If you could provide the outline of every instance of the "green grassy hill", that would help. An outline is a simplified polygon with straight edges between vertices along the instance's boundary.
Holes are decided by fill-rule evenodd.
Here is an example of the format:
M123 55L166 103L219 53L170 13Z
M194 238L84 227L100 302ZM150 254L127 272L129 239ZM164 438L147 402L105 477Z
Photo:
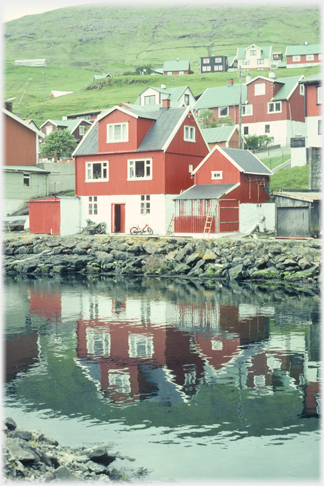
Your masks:
M235 56L238 47L247 46L253 43L262 46L273 45L273 50L285 52L286 45L320 42L320 10L313 7L283 7L276 5L272 7L238 6L224 7L217 5L176 7L156 5L149 7L144 5L123 7L111 6L83 6L58 9L38 15L31 15L5 23L3 48L4 60L4 99L13 98L13 112L25 118L32 118L39 126L49 118L60 119L67 114L106 108L124 101L134 102L146 86L159 86L164 82L168 87L189 85L194 95L200 94L208 87L225 85L229 76L238 82L238 73L197 74L201 56L221 54ZM137 66L150 64L156 68L162 68L164 60L172 60L177 58L189 60L195 74L188 76L122 76L126 71L134 71ZM47 60L47 69L15 66L14 61L20 59L43 59ZM277 70L276 77L293 76L300 74L308 76L320 70L314 67L305 69ZM92 83L93 76L104 72L112 74L106 83ZM73 92L68 95L54 99L48 99L52 90ZM253 77L263 72L249 72Z

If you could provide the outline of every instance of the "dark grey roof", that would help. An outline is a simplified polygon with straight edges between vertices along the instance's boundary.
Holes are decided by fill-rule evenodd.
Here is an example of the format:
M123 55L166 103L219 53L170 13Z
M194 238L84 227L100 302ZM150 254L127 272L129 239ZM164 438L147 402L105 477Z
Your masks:
M263 163L248 150L237 149L224 147L220 148L242 168L244 173L252 174L273 175L272 171L267 168Z
M87 155L98 154L98 123L96 120L88 133L86 137L84 138L79 146L74 153L74 155Z
M193 186L174 198L174 200L200 199L212 199L219 198L232 190L236 187L238 183L228 183L226 184L199 184Z
M156 121L150 129L145 137L139 146L137 150L138 151L161 150L164 146L171 134L184 112L185 112L186 108L174 108L170 109L162 108L154 113L150 112L151 117L153 114L156 120Z

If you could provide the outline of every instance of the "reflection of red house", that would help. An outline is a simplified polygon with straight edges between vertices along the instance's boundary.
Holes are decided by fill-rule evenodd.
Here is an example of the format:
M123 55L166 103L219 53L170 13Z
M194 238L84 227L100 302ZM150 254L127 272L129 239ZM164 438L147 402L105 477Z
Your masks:
M38 332L32 332L27 334L17 334L9 336L6 336L5 355L6 367L6 372L5 381L7 382L16 377L19 372L28 370L27 369L38 361Z
M30 313L45 316L51 319L56 321L61 319L62 312L61 297L61 290L57 288L56 293L52 287L48 291L41 289L30 288Z

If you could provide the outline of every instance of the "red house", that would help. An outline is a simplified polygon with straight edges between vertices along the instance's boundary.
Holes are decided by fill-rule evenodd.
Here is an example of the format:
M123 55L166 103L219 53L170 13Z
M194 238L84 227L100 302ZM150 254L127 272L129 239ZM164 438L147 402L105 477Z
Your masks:
M193 74L193 72L190 67L190 62L187 60L181 60L177 59L176 61L165 61L163 67L163 75L178 75L189 74Z
M147 111L142 107L135 109L123 106L117 106L103 113L94 123L73 154L75 158L75 193L81 198L83 227L87 218L96 222L106 222L108 230L112 233L127 233L132 226L146 223L150 225L155 234L166 234L173 212L173 198L192 184L191 171L197 167L209 151L195 118L189 107L175 108L165 106L155 111Z
M322 53L321 55L322 48L321 44L308 44L307 41L304 45L292 46L286 46L286 64L287 68L293 68L308 67L313 66L320 65L322 61Z
M317 73L300 81L300 87L305 99L305 110L306 132L306 147L322 147L322 73Z
M249 151L216 146L212 150L192 173L194 177L194 186L175 197L175 207L174 230L175 234L187 233L210 233L237 232L244 226L244 222L240 220L240 204L249 204L252 212L252 205L261 206L263 202L269 200L269 176L273 174L263 163Z
M80 200L78 197L68 196L55 196L51 197L36 199L28 201L29 207L29 234L48 234L64 236L78 233L81 231L80 220Z

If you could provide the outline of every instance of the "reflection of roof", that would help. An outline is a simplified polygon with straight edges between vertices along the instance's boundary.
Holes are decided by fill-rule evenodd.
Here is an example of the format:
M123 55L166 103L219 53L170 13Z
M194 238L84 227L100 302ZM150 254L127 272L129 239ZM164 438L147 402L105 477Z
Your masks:
M226 184L201 184L195 185L183 192L179 195L174 198L174 200L201 199L212 199L219 198L224 195L231 191L239 185L239 183L230 183Z
M282 197L286 197L291 199L304 200L310 202L316 201L320 201L322 199L321 194L322 193L316 192L305 192L302 191L298 192L274 192L274 195L277 196Z
M219 127L204 129L201 130L203 136L207 144L208 143L216 143L228 141L228 140L234 132L236 130L237 130L235 126L222 126L224 127Z

